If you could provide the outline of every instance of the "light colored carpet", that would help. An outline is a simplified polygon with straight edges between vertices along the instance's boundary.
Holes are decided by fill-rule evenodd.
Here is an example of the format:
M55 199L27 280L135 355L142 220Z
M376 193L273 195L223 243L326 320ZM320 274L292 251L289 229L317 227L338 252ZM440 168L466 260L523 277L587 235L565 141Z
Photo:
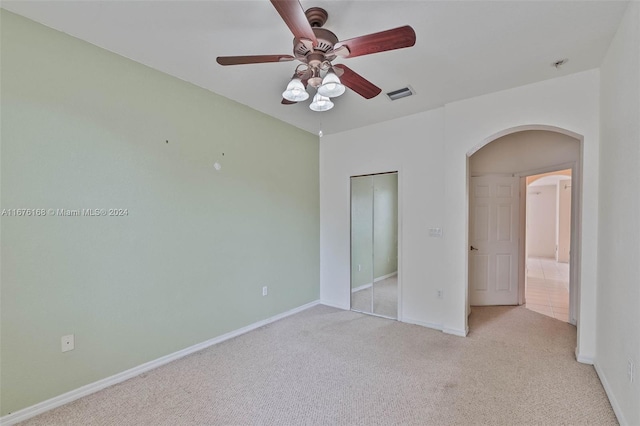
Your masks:
M538 424L609 425L617 422L593 367L575 362L573 354L576 337L575 327L521 307L474 307L470 320L471 332L467 338L456 337L418 326L323 306L318 306L207 349L39 416L25 423L31 425L368 425L412 424L417 425L505 425Z
M398 291L397 282L397 275L374 283L373 298L374 296L373 313L391 318L397 318ZM363 312L371 312L371 287L352 293L352 309Z

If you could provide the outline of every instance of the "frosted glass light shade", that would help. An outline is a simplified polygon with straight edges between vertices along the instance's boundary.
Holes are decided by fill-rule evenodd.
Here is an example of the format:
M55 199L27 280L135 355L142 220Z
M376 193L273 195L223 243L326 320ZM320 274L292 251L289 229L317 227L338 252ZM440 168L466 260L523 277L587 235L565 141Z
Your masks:
M314 96L313 101L310 105L310 109L314 111L320 112L329 110L334 107L334 103L327 97L323 96L318 93Z
M304 101L304 100L308 99L309 95L306 91L303 84L299 78L293 78L288 84L286 89L282 95L284 99L294 102Z
M322 81L322 85L318 87L317 92L321 95L327 97L336 97L342 95L345 91L345 87L337 76L331 69L326 75Z

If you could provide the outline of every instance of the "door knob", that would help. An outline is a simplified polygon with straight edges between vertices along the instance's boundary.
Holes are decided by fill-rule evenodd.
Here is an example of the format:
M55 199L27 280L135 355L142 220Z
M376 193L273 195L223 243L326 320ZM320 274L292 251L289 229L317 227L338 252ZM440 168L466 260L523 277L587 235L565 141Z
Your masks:
M473 246L470 246L470 250L472 251L475 250L479 250Z

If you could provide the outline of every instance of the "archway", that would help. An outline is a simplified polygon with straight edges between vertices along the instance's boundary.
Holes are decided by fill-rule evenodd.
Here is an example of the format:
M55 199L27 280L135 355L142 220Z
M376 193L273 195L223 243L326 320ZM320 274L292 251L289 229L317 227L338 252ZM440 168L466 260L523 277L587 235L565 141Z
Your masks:
M471 233L481 220L491 221L490 216L474 217L472 210L474 206L473 198L476 189L474 181L482 176L485 182L491 177L510 180L517 186L513 191L516 200L512 211L505 207L504 200L498 201L503 212L510 211L513 217L511 222L501 225L503 229L510 230L509 226L517 226L517 231L510 237L516 237L511 246L511 255L507 255L503 246L499 254L486 252L479 256L470 255L468 272L467 301L469 312L472 304L508 304L518 305L524 303L525 263L525 220L526 202L523 196L526 192L526 177L570 168L572 176L571 203L574 207L571 214L571 250L569 262L572 273L569 282L570 300L568 321L575 325L579 319L580 260L581 216L581 182L582 136L569 131L551 126L531 125L504 130L486 139L468 153L468 168L469 208L468 214L470 253L479 254L473 244L476 240ZM502 291L496 303L491 303L491 299L480 299L476 296L491 289L491 285L495 285L496 292ZM505 271L514 272L507 285ZM511 291L515 296L504 298L504 291ZM484 207L483 215L489 213L493 207ZM484 282L477 280L478 276L487 278ZM483 185L483 191L487 193L489 186ZM501 238L505 238L508 232L504 231ZM490 234L482 234L490 239ZM518 268L516 273L510 268Z

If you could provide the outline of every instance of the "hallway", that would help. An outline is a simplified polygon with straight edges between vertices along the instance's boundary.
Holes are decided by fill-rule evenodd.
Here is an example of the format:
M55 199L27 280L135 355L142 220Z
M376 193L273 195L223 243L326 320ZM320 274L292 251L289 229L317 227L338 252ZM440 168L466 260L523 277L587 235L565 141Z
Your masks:
M527 269L526 290L525 294L526 302L525 307L531 310L568 323L569 307L569 263L558 263L553 259L534 257L527 258Z

